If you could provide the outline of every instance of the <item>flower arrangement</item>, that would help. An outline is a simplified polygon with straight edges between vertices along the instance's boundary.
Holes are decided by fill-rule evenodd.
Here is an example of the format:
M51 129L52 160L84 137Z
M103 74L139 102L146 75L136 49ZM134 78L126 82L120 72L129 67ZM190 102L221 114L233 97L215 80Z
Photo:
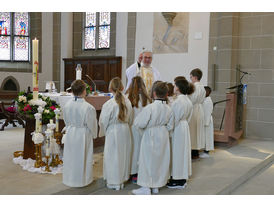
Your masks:
M42 95L38 95L38 100L33 100L33 94L31 93L20 92L15 100L17 102L18 108L18 112L22 115L26 116L32 119L34 119L34 113L35 115L38 111L39 106L43 108L42 116L42 120L45 124L49 122L49 120L54 118L55 114L54 110L57 108L61 109L60 108L60 107L56 102L52 100L48 97L43 97Z
M86 83L86 94L88 95L92 93L92 87L90 86Z

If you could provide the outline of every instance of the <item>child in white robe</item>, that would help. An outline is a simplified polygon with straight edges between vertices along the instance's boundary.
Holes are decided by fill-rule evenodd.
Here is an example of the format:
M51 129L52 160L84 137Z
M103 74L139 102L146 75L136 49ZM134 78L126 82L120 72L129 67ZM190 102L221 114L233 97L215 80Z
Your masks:
M124 185L123 183L129 179L130 172L131 152L131 144L132 144L130 128L129 127L129 123L132 117L132 108L131 103L128 99L122 92L124 88L120 78L116 77L117 78L112 79L109 86L109 90L115 97L105 102L102 108L99 120L99 124L100 128L99 136L105 136L104 158L103 163L103 176L107 183L107 188L118 190L123 189Z
M174 129L172 133L171 140L171 148L172 152L171 154L172 158L171 165L171 178L166 186L169 188L173 188L182 189L187 185L186 180L190 177L192 173L191 164L191 145L189 128L188 121L192 114L193 106L190 100L187 95L191 95L194 91L194 86L185 79L179 79L175 81L175 85L174 90L177 95L177 99L171 104L171 108L173 112L174 118Z
M203 102L204 116L204 120L205 138L205 147L204 154L203 152L200 156L201 158L205 158L209 157L209 151L215 150L214 149L214 130L212 114L213 110L213 103L211 97L209 96L211 92L211 88L207 86L205 86L206 93L206 97L204 103Z
M170 148L169 133L173 128L173 121L174 117L170 108L166 103L168 89L165 82L160 82L155 85L153 92L154 96L154 102L146 106L142 111L136 118L134 122L134 125L139 128L144 129L144 133L142 137L140 151L139 162L138 177L137 184L141 186L141 188L132 191L133 194L138 195L150 195L152 191L152 193L156 193L160 192L158 188L165 186L170 175Z
M153 102L154 100L153 92L157 83L158 83L163 81L158 80L156 81L152 84L151 92L150 93L150 97Z
M85 101L84 97L86 96L86 84L81 80L77 80L72 83L71 87L74 96L73 100L70 100L65 106L63 110L63 117L65 122L66 128L66 134L63 138L64 146L64 153L63 157L64 161L63 166L63 183L68 186L73 187L81 187L85 186L89 184L93 181L93 165L92 167L93 159L93 138L97 138L97 126L96 111L94 107Z
M204 87L201 83L200 81L202 77L202 71L197 68L192 70L190 74L190 78L195 87L194 93L192 93L189 97L192 102L193 106L193 111L189 124L190 134L191 138L192 156L193 159L198 159L199 157L199 150L203 148L205 142L204 127L204 112L202 104L203 104L205 97L206 92L205 91Z
M133 145L132 155L131 170L131 177L132 183L136 184L137 183L138 169L138 164L140 149L141 137L142 139L143 131L132 124L138 114L141 112L146 105L151 103L151 100L148 94L144 83L142 78L139 76L135 76L132 80L131 84L127 92L128 96L128 98L130 101L133 108L133 111L132 116L133 116L131 124L130 122L131 133L132 131Z

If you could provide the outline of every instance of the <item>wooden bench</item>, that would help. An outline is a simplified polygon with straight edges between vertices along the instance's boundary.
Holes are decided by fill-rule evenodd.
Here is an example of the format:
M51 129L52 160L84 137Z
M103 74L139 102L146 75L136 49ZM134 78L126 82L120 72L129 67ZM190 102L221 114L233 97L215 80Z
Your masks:
M4 119L5 120L3 124L0 129L0 131L3 131L5 127L12 123L13 127L16 127L15 121L16 121L25 128L25 125L22 119L19 117L15 107L14 102L8 102L4 103L3 101L0 101L0 119Z

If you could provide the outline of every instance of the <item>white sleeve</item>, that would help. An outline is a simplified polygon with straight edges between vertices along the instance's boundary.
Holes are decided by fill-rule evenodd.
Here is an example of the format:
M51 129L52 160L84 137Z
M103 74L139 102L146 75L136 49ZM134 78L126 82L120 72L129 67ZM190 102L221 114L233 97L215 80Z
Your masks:
M195 91L190 95L188 95L188 96L194 106L196 104L198 97L198 92L196 91L197 87L195 87Z
M126 70L127 82L126 88L125 91L127 91L132 81L132 78L135 76L136 72L136 64L137 63L133 64Z
M151 117L151 111L150 107L146 106L137 116L134 121L134 126L135 126L142 129L146 128L149 121Z
M174 126L174 115L173 111L170 110L170 114L168 122L166 127L169 132L171 132L173 130Z
M209 126L210 122L213 109L213 106L212 101L211 101L208 99L206 99L203 104L204 112L204 122L205 126Z
M172 113L173 111L174 120L174 124L177 125L181 119L181 118L183 115L185 111L184 107L183 107L177 104L179 103L178 101L174 101L172 105L171 104Z
M99 126L100 128L99 133L99 137L105 136L105 134L109 125L109 122L112 111L109 111L109 110L107 106L107 104L104 104L102 108L99 120Z
M162 80L161 77L160 73L157 69L153 67L153 71L155 75L155 77L154 81Z
M93 108L89 107L89 108L86 114L86 122L87 126L89 129L92 135L92 138L97 138L98 128L96 114L96 110Z

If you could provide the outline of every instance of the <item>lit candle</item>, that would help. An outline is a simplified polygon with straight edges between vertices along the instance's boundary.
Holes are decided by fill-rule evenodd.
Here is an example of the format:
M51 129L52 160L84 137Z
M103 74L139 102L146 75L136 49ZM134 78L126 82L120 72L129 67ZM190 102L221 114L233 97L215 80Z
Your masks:
M32 51L33 67L33 98L34 100L38 100L38 89L39 91L38 86L38 64L39 66L38 57L38 47L39 41L35 38L36 39L32 40Z

